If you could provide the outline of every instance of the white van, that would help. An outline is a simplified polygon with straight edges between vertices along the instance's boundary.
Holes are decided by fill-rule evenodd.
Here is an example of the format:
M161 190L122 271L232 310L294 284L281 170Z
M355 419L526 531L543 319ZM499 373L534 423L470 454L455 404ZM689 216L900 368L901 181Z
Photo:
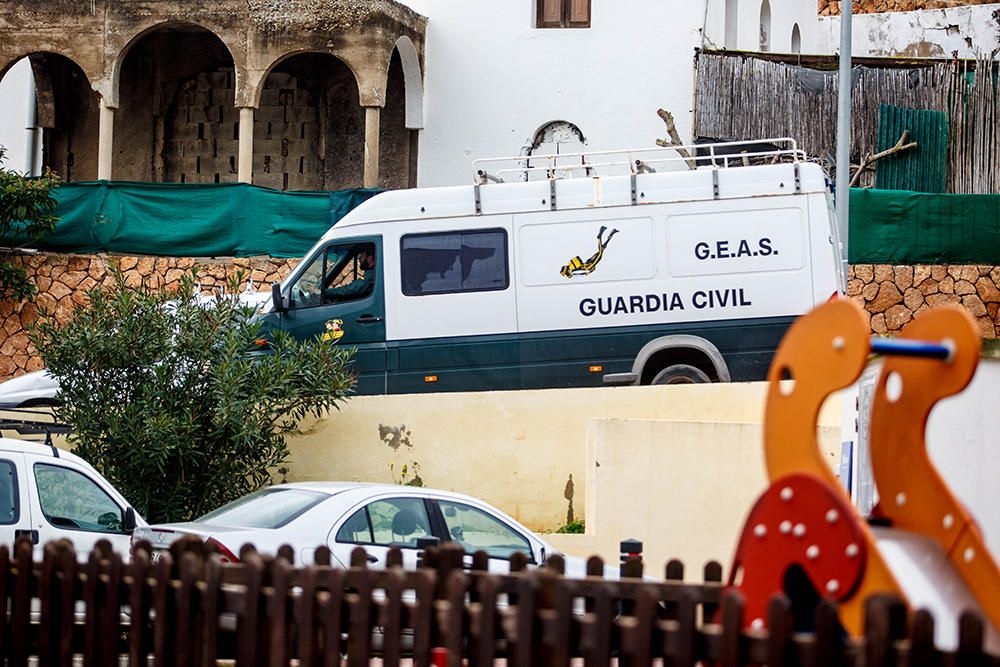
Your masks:
M791 139L767 140L770 149L735 156L722 154L731 144L690 147L706 158L686 159L671 148L478 161L475 185L386 192L363 203L332 227L281 285L273 285L273 301L261 315L267 328L282 329L299 338L321 335L357 349L358 394L747 380L762 380L782 334L796 316L844 291L829 184L821 167L806 161Z
M132 529L146 524L119 492L88 463L74 454L44 444L0 437L0 543L12 547L17 539L28 538L35 546L34 558L40 562L45 543L66 539L72 542L80 559L85 561L98 540L105 539L125 558L129 558Z

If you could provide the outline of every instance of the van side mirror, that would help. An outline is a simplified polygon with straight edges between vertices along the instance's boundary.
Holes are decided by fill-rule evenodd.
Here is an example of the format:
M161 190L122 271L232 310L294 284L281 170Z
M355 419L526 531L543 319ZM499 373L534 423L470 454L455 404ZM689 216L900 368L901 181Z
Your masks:
M274 312L281 313L286 312L287 309L285 305L283 297L281 293L281 285L278 283L272 283L271 289L273 308Z
M134 509L132 507L128 507L125 511L122 526L123 532L130 533L136 528L136 518Z

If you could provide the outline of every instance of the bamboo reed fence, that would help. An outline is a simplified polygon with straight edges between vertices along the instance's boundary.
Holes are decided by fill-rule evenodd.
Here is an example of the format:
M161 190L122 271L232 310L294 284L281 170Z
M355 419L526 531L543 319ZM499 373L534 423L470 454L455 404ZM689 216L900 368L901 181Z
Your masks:
M947 191L955 193L1000 193L1000 135L996 127L1000 114L997 86L998 63L986 55L975 61L908 61L902 65L888 61L881 65L868 62L853 69L851 148L852 162L858 164L864 156L877 152L879 106L884 105L947 112L949 123ZM745 54L702 52L697 57L694 131L695 137L735 141L787 136L794 137L805 151L834 172L838 72L830 68L836 61L811 58L808 66ZM869 188L875 179L871 172L862 178L861 185Z
M644 580L641 559L628 558L618 580L603 579L604 565L598 557L589 559L587 579L563 578L564 559L555 555L542 567L529 571L523 554L512 557L510 575L489 574L486 553L467 556L454 544L426 550L419 569L404 571L400 549L390 550L385 570L369 570L364 550L356 549L349 569L331 568L327 549L318 549L316 566L292 568L290 547L283 547L276 558L263 557L247 546L241 552L241 563L225 564L202 542L178 544L151 563L149 543L137 543L133 559L126 563L103 542L82 565L70 545L47 544L42 561L34 561L32 545L23 540L12 550L0 549L0 660L12 667L31 665L215 665L219 664L320 667L412 664L416 667L510 665L521 667L618 666L768 665L772 667L999 665L1000 660L983 653L983 626L978 616L962 616L958 650L943 653L933 645L933 618L921 611L909 618L899 600L880 596L868 600L865 637L848 639L841 630L834 604L820 600L808 633L794 626L799 615L785 596L776 594L770 605L767 629L744 630L742 596L723 589L719 564L707 564L704 584L683 583L683 564L668 562L663 581Z

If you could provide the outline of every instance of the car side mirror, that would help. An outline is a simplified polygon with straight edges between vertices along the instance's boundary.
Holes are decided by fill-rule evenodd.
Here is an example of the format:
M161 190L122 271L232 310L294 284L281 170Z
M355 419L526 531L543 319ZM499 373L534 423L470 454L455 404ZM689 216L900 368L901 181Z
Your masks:
M128 507L125 511L122 526L122 530L127 533L131 533L136 527L136 518L134 509L132 507Z
M271 287L272 300L274 312L281 313L286 312L287 309L281 292L281 285L278 283L273 283Z

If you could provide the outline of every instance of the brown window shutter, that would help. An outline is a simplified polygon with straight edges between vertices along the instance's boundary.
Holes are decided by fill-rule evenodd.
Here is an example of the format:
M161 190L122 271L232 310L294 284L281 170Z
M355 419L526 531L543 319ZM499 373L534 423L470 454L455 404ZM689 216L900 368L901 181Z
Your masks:
M538 14L537 27L543 28L550 27L561 27L562 23L562 0L537 0Z
M568 24L574 27L589 27L591 20L591 0L569 0L569 9Z

